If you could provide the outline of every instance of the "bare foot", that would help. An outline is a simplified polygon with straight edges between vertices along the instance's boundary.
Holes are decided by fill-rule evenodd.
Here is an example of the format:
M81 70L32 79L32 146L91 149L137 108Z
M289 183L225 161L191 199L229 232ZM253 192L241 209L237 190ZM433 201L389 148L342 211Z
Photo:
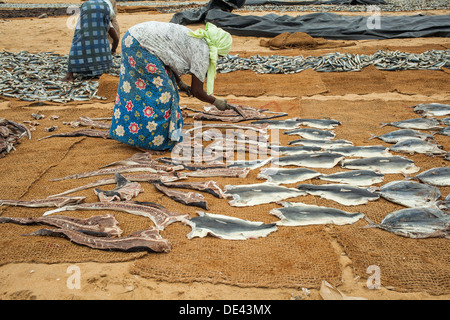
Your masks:
M72 82L74 81L73 74L74 73L69 72L65 77L60 80L60 81L65 82Z

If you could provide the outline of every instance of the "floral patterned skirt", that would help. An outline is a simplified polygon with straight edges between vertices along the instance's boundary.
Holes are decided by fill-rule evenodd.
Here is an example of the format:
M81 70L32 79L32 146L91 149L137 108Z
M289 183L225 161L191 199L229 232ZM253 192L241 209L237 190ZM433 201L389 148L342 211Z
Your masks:
M182 142L181 130L183 125L183 120L179 105L179 96L175 79L171 72L167 72L165 67L159 58L152 54L143 47L127 32L124 36L122 42L122 52L121 67L118 90L113 113L110 134L111 138L126 144L150 150L171 150L177 142Z

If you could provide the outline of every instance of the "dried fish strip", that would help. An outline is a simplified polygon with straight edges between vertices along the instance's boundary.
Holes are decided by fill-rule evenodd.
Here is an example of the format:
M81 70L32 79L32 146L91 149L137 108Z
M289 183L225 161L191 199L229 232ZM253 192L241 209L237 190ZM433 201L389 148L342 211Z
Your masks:
M62 207L68 205L79 204L83 202L87 198L83 196L76 197L56 196L51 196L44 199L26 200L0 200L0 206L3 205L18 206L39 208L44 207Z
M401 141L412 138L417 138L425 140L429 139L433 139L433 135L417 130L411 129L400 129L378 136L372 135L372 137L368 139L370 140L376 138L388 143L392 143L394 144Z
M395 211L389 214L382 220L380 224L375 224L370 221L369 227L376 227L401 236L417 239L430 238L445 238L450 239L450 215L439 209L430 207L421 208L407 208Z
M415 106L413 106L414 110L414 112L422 115L423 116L442 116L449 115L450 113L450 105L443 104L439 103L426 103L422 104L419 104Z
M270 167L272 168L262 168L259 173L257 177L259 179L266 179L267 182L278 184L286 184L295 183L315 178L321 175L321 173L310 169L304 168L296 168L292 169L288 168L276 168Z
M42 217L0 217L0 223L13 223L23 225L45 224L64 229L68 229L80 231L84 233L89 232L101 233L111 237L121 237L122 231L118 226L118 222L113 215L109 214L105 215L95 216L86 219L63 216L58 215Z
M392 126L405 129L409 129L430 130L437 130L442 129L442 128L437 120L432 118L413 118L415 119L410 119L406 120L387 123L382 123L381 127L388 126Z
M19 144L22 137L27 136L31 140L31 134L29 129L25 126L9 120L0 117L0 158L4 157L13 150L15 150L15 145Z
M254 239L263 237L267 237L271 233L277 231L277 226L273 223L269 224L265 224L262 222L258 222L250 221L228 216L217 214L202 212L197 212L199 215L188 220L185 222L192 228L191 232L187 234L187 238L191 239L195 237L206 237L208 234L221 239L232 240L241 240Z
M69 125L73 128L75 128L81 126L89 127L93 128L102 129L110 129L110 123L105 123L100 121L96 121L86 116L82 116L77 119L77 120L70 122L63 122L63 124L68 125Z
M90 137L97 138L110 139L109 135L109 131L98 130L94 129L82 129L71 132L68 132L50 135L50 136L43 137L37 140L39 141L50 138L57 137Z
M277 112L271 112L269 113L264 110L260 110L248 106L234 105L232 109L229 109L222 111L211 105L209 105L204 107L204 111L197 111L193 116L193 120L210 120L215 121L234 122L238 122L248 120L252 120L269 119L279 117L287 116L287 113ZM236 110L237 108L239 111L238 113Z
M436 168L433 168L420 173L415 176L414 178L419 180L424 183L436 186L450 186L450 167L440 167Z
M309 154L304 154L290 155L277 158L272 161L272 163L278 165L283 166L287 166L291 165L296 166L302 166L312 168L333 168L334 166L345 158L343 155L337 153L327 152L319 152L315 153Z
M420 169L419 167L415 166L414 161L400 156L392 156L390 157L374 157L359 159L344 159L341 164L341 168L352 169L361 169L374 170L380 172L384 174L399 173L405 174L418 172Z
M210 181L200 182L162 182L161 180L160 184L166 187L183 188L192 189L200 191L204 191L211 194L217 198L225 198L224 192L223 191L215 181L211 180Z
M269 213L279 218L281 220L275 223L279 226L302 226L311 225L328 224L341 225L352 224L366 216L364 214L359 212L353 213L333 208L306 204L297 202L281 202L282 208L278 208L272 209Z
M282 134L291 135L299 135L303 138L305 139L318 140L331 140L335 138L336 134L332 131L318 129L306 128L297 128L299 129L294 129L282 132L284 133Z
M157 164L156 160L153 159L152 154L148 152L143 152L145 153L137 153L126 159L117 161L106 165L99 168L103 168L118 165L149 165L153 164L155 165Z
M200 170L196 170L192 172L183 173L189 177L229 177L242 178L240 179L246 178L250 171L250 169L245 167L235 167L231 168L216 168Z
M295 140L289 141L288 145L301 145L306 146L319 147L325 149L329 149L333 147L350 146L354 144L350 141L341 139L337 140L328 140L306 139L297 139Z
M72 242L95 249L106 250L132 252L138 251L159 252L169 252L171 249L170 241L161 237L157 229L152 228L147 230L136 232L128 236L119 238L108 238L85 234L74 230L62 229L42 229L26 235L29 236L46 236L63 237L68 239Z
M58 181L72 179L76 179L90 177L99 175L103 175L119 173L140 172L140 171L145 172L150 172L154 173L161 172L166 172L166 171L162 171L157 167L156 169L154 165L130 165L126 166L120 166L109 168L105 168L93 171L71 175L65 177L53 179L49 181ZM163 170L167 167L162 167Z
M414 154L418 153L430 155L442 155L446 153L443 149L443 146L433 143L417 138L412 138L410 139L406 139L398 142L389 148L389 150L400 153Z
M245 124L223 123L214 123L202 124L200 128L196 123L194 123L194 127L185 131L185 135L191 132L192 131L201 129L206 128L216 128L223 129L221 128L230 129L235 129L250 130L265 134L267 131L268 125L262 124L260 124L262 125L250 123L252 124ZM185 126L188 125L186 122Z
M64 211L83 210L110 210L124 212L149 218L160 231L172 223L179 221L183 221L190 216L187 214L182 214L170 211L162 206L153 203L143 202L140 203L136 202L128 202L122 201L120 202L105 202L87 203L76 205L65 206L57 209L48 211L44 213L44 216Z
M175 181L188 178L176 171L172 172L154 173L149 173L127 174L123 175L127 180L135 182L148 182L150 183L160 181L165 182ZM58 194L52 195L52 197L64 195L75 192L81 191L90 188L106 185L113 184L117 181L113 178L104 178L90 183L82 186L67 190Z
M351 185L356 186L369 186L373 184L380 183L384 180L384 174L380 173L373 170L349 170L351 171L340 172L329 174L327 175L323 174L318 177L318 179L332 182L337 183L342 183Z
M183 192L176 190L171 189L157 183L154 184L156 189L160 191L167 196L175 201L176 201L185 205L199 207L206 210L208 209L207 203L203 195L195 192Z
M102 190L95 187L94 192L97 196L100 201L128 201L135 197L140 193L144 191L141 185L137 182L132 182L128 180L124 177L118 173L115 174L116 187L112 190Z

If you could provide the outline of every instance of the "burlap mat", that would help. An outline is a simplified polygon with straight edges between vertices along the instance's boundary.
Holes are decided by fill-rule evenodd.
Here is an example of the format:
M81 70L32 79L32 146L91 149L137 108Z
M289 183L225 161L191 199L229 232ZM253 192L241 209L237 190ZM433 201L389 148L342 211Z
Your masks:
M278 231L265 238L243 241L227 241L209 237L189 240L185 236L192 229L177 222L160 233L172 243L173 250L166 254L105 252L75 245L64 239L45 237L25 237L21 235L37 230L39 226L0 225L0 264L15 262L50 263L96 261L100 262L135 261L131 270L134 274L169 281L227 283L241 286L318 288L323 279L337 286L341 280L339 256L332 244L336 241L341 245L353 264L355 275L367 279L366 268L371 265L380 265L382 286L394 286L398 290L426 291L433 294L449 293L449 263L448 240L442 239L417 240L404 238L376 229L360 229L368 223L361 221L351 226L280 227ZM58 138L36 141L47 134L43 129L56 123L46 118L33 134L33 140L23 140L16 150L1 160L0 197L10 199L37 199L97 180L100 176L87 179L49 182L50 179L92 170L108 163L127 158L137 151L114 141L91 138ZM275 111L288 111L290 116L315 117L327 117L340 120L343 124L335 130L338 138L351 140L357 145L385 144L377 140L367 141L373 133L377 135L393 130L389 127L380 128L380 123L410 118L416 115L406 106L427 101L339 100L324 100L305 97L293 100L259 99L251 103L255 107L265 107ZM74 105L65 110L25 109L1 110L0 116L16 121L29 120L32 112L42 111L48 115L59 114L60 132L74 130L62 125L62 121L72 121L82 115L93 117L110 116L112 108L111 104L105 109ZM210 207L208 211L266 223L277 221L269 212L277 204L270 204L244 208L230 207L226 200L217 200L211 195L206 195ZM388 213L401 207L381 199L364 206L347 208L330 201L310 196L294 198L290 200L362 212L377 223ZM193 217L197 209L179 204L155 191L153 185L143 184L145 191L135 200L156 202L174 211L187 212ZM124 213L114 213L125 234L150 227L152 223L148 219ZM0 208L1 216L40 216L47 209L4 207ZM423 155L410 156L422 170L447 164L444 160ZM254 169L246 180L214 178L220 185L262 182L256 179L258 171ZM87 196L86 202L97 201L93 191L89 189L75 194ZM247 88L255 76L249 74L247 78L239 77L235 80ZM291 81L295 75L283 75L285 85L295 89L299 85ZM67 215L85 217L105 212L67 212ZM435 136L439 143L449 150L449 137ZM384 182L405 178L401 175L388 175ZM445 83L434 88L435 92L448 92ZM307 73L301 73L305 81L317 79L317 72L310 78ZM280 135L282 145L294 138ZM336 85L325 87L329 94L338 89ZM319 171L326 173L338 171L339 167ZM442 195L449 194L450 188L441 188ZM418 77L425 73L417 72L407 76ZM437 78L446 73L435 71Z

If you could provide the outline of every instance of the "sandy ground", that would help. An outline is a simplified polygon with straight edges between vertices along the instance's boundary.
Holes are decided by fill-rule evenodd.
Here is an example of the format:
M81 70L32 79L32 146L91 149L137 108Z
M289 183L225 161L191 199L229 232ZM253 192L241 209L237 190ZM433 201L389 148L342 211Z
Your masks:
M89 262L75 264L81 269L82 279L81 288L70 289L67 284L70 276L69 268L73 264L54 264L16 263L0 266L0 299L13 299L17 300L34 299L114 299L123 300L127 299L204 300L252 299L257 300L322 299L317 289L311 290L307 293L301 289L283 288L279 289L257 288L244 288L231 285L204 283L172 283L134 276L127 271L132 262L110 263L106 264ZM16 19L0 21L0 50L15 51L26 50L34 52L51 50L61 54L67 54L70 46L73 31L67 27L67 17L42 19ZM378 290L367 289L366 281L354 276L351 265L352 261L342 253L340 261L342 268L342 283L339 290L349 296L363 297L367 299L406 299L410 300L421 299L437 299L448 300L450 295L433 296L423 292L397 292L391 288L382 287ZM360 41L339 51L362 53L372 52L384 48L397 48L412 52L422 52L426 48L442 49L450 46L449 38L430 38L428 39L415 39L372 41ZM409 95L393 92L379 92L362 95L358 94L346 94L334 95L314 94L302 98L320 101L332 100L345 101L367 101L375 99L387 101L400 101L404 99L411 101L432 98L437 101L445 101L450 99L449 91L431 95L419 92ZM273 54L270 49L259 46L259 38L247 38L233 37L234 41L232 52L244 55L250 55L258 53L262 55ZM118 19L122 30L126 30L134 24L148 20L169 21L171 14L133 13L120 15ZM266 96L257 98L250 98L243 95L237 96L230 92L222 97L238 100L243 103L252 103L260 99L274 99L295 100L295 97ZM284 50L276 53L293 55L304 54L313 55L336 51L336 49L320 50ZM93 108L103 108L112 109L112 103L92 103L84 106L88 109ZM0 109L7 110L15 103L2 101L0 105ZM184 98L184 104L197 104L192 99ZM344 251L336 242L334 246L337 253ZM52 106L51 110L62 110L67 106ZM7 2L29 2L16 0ZM64 3L73 1L58 0ZM193 29L199 26L188 26Z

